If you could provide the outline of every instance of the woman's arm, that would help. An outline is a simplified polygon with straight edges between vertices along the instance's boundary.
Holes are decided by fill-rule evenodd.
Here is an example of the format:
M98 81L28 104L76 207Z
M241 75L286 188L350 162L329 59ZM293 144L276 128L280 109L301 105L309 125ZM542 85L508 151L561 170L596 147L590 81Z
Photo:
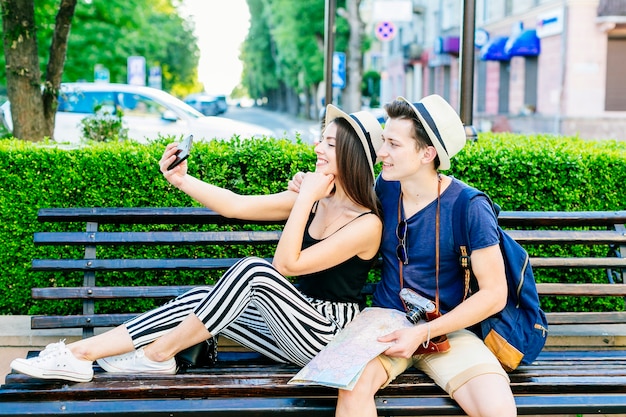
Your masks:
M225 189L200 180L187 174L187 160L183 162L171 170L166 169L175 159L177 143L170 143L167 147L159 163L160 169L167 181L205 206L226 217L250 220L286 220L297 197L296 193L288 191L275 194L263 195L241 195Z
M330 236L304 250L301 250L306 224L314 202L321 199L332 190L332 177L317 173L307 173L303 182L295 204L283 231L274 258L273 264L283 275L296 276L317 272L333 267L357 255L364 259L370 259L378 252L382 233L382 222L376 215L366 215L354 220Z

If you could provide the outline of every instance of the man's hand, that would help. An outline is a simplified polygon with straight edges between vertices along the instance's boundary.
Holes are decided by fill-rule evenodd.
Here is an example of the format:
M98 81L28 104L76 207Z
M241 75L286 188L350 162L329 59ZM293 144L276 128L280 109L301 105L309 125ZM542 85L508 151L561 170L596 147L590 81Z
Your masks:
M300 192L300 188L305 175L303 172L299 172L294 175L293 179L288 182L288 190L291 191L298 193Z
M395 357L410 358L425 339L426 332L424 332L424 328L428 325L424 324L408 328L401 329L380 337L379 336L378 341L384 343L392 343L394 344L383 353L388 356ZM419 335L424 334L424 337Z

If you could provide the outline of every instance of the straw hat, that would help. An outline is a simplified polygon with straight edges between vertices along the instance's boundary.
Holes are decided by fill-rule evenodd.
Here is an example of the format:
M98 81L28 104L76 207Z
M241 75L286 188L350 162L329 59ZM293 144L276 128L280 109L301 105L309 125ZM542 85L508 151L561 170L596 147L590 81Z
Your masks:
M374 165L377 161L377 157L376 153L383 143L382 138L382 134L383 130L381 125L373 114L367 111L361 111L350 114L344 112L334 105L330 104L326 107L325 125L327 125L335 119L339 117L348 121L357 134L366 153L368 162L373 176L375 176Z
M466 133L462 122L456 112L447 101L438 95L430 95L415 103L412 103L403 97L398 97L398 100L404 101L409 104L420 120L437 152L440 160L440 165L439 169L446 170L450 168L450 159L460 151L464 146L466 142Z

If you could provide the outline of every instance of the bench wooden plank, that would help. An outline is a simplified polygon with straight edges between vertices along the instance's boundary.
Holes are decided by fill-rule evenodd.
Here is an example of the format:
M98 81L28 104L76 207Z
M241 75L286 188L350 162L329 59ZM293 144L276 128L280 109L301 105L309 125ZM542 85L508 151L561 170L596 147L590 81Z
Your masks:
M548 244L582 244L587 245L610 244L626 244L626 234L622 232L614 230L514 230L507 230L508 234L519 243L523 245Z
M124 286L106 287L63 287L33 288L31 291L33 299L103 299L126 298L173 298L197 286L138 286L128 287ZM626 285L619 284L553 283L537 283L537 289L540 295L596 296L626 296ZM365 287L363 293L368 295L373 293L374 285Z
M247 225L251 224L264 225L272 225L285 223L278 221L251 221L228 218L224 217L209 209L202 207L143 207L139 208L103 207L93 208L43 208L38 210L38 221L43 222L95 222L101 224L206 224L229 225Z
M77 328L92 328L117 326L136 316L136 314L83 314L81 315L66 315L62 316L44 315L36 315L31 317L31 328L36 329ZM546 314L550 326L572 324L599 324L626 323L626 312L550 312Z
M108 270L117 271L151 270L196 269L200 270L227 269L239 260L239 258L198 258L194 259L177 258L173 259L33 259L31 269L38 271L104 271ZM555 268L559 269L574 268L626 268L626 258L598 257L583 258L531 257L530 261L533 269L544 268Z
M151 270L165 270L188 269L204 270L227 269L236 263L241 258L199 258L195 259L179 258L172 259L34 259L31 265L31 269L37 271L124 271Z
M94 208L43 208L38 210L38 220L42 222L97 222L103 224L161 224L180 223L193 224L212 223L219 224L221 218L228 224L238 223L243 224L267 224L268 222L257 223L232 219L227 219L207 208L193 207L116 208L98 207ZM608 226L616 224L626 224L626 210L619 210L615 211L578 211L572 212L550 211L537 212L531 211L501 211L497 219L501 225L509 227L526 226Z
M281 236L281 231L237 231L215 232L172 232L35 232L34 237L34 243L38 245L153 245L186 245L195 244L206 245L251 244L276 244Z

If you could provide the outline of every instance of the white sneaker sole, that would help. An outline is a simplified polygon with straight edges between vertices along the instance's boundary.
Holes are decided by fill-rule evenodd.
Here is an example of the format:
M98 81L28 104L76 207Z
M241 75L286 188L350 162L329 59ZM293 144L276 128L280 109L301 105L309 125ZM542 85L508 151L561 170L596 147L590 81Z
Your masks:
M90 382L93 378L93 371L90 373L84 373L61 370L44 370L37 367L34 367L24 359L18 358L11 363L11 367L16 371L36 378L45 379L61 379L76 382Z
M123 368L117 367L110 362L107 361L107 358L103 358L96 361L99 366L107 372L111 373L128 374L166 374L171 375L176 374L176 370L177 368L175 360L171 361L171 365L166 368L156 369L133 369Z

